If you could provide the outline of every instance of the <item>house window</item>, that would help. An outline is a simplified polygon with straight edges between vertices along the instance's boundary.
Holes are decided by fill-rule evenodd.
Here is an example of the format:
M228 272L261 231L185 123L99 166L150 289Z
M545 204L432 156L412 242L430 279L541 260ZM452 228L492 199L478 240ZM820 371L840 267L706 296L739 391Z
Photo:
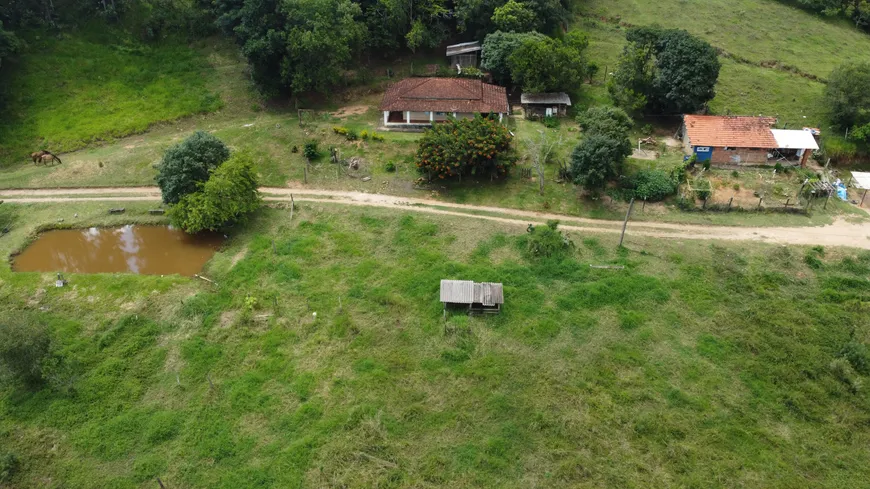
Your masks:
M710 152L710 147L697 147L695 148L697 152Z

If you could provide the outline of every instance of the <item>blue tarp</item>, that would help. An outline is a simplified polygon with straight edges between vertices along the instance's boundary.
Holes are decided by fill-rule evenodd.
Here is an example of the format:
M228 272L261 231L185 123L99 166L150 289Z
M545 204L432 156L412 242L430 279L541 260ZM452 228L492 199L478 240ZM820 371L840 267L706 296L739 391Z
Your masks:
M837 185L837 195L841 200L846 201L848 200L846 186L841 183Z

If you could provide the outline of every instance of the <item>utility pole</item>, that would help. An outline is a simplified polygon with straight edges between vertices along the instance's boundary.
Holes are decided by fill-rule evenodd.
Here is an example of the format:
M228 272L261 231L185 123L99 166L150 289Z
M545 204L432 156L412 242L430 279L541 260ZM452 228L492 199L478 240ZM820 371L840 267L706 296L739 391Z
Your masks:
M623 242L626 229L628 220L629 220L632 210L634 202L634 198L632 198L624 220L620 239L618 247L620 248L623 246Z

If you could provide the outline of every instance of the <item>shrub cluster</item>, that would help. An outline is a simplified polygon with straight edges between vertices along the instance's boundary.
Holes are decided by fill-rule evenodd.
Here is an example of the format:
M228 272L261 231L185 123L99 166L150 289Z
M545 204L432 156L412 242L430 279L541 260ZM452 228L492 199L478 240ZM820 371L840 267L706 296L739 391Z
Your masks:
M361 139L365 141L370 140L380 142L385 140L384 136L374 131L362 130L359 134L356 130L341 126L333 126L332 130L336 134L343 136L349 141L354 141Z
M303 154L307 160L314 160L318 158L320 154L317 141L312 140L304 143Z
M512 137L508 129L496 120L478 116L473 119L450 120L426 130L420 142L416 157L416 164L420 172L443 179L466 175L490 175L494 173L503 174L507 173L512 162L504 156L509 149Z
M647 201L654 202L662 200L668 196L675 193L677 186L677 182L672 174L661 170L652 169L654 170L645 169L628 178L625 183L625 188L628 192L628 196Z
M536 258L548 258L562 255L574 249L574 243L558 229L559 220L549 220L546 226L536 226L530 225L528 229L529 235L527 249L529 256Z

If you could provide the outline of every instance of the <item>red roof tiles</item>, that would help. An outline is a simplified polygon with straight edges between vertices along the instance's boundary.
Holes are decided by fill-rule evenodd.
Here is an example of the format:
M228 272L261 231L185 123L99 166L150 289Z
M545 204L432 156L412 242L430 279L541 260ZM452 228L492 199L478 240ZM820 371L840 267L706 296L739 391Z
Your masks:
M693 146L752 148L772 149L777 147L777 143L771 129L776 122L776 118L764 117L734 116L717 116L685 115L683 119L689 139L689 144Z
M384 111L424 111L474 113L508 113L509 110L505 88L476 80L453 78L409 78L390 85L385 94L380 109Z

